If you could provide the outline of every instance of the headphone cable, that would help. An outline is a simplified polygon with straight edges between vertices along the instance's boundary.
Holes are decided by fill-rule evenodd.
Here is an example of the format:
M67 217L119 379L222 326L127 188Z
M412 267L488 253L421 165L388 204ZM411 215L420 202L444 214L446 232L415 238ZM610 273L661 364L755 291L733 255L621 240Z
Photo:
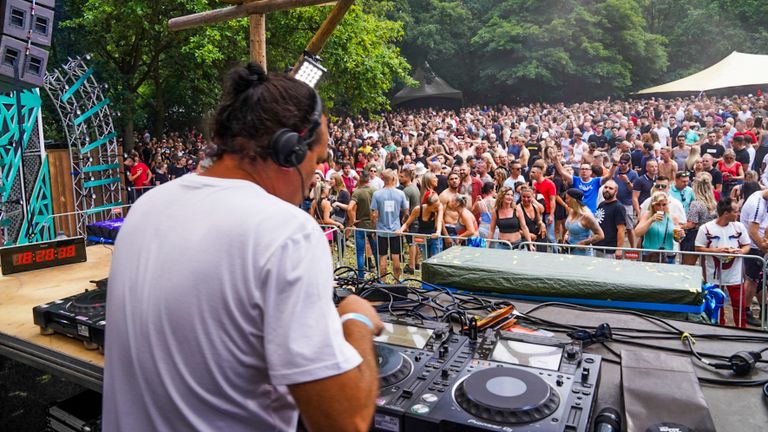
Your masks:
M300 184L299 186L301 194L301 200L299 204L299 207L301 207L302 202L308 197L308 193L305 187L304 182L304 178L302 173L298 165L294 165L295 169L299 176L300 180Z

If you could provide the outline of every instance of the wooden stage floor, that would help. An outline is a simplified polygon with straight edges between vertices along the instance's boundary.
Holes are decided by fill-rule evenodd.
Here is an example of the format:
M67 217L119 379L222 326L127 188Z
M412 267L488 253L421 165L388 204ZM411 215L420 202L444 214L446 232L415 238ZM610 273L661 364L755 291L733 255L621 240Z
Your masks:
M9 275L0 277L0 332L27 342L47 348L100 367L104 365L104 356L96 350L86 350L81 341L58 334L47 336L40 334L39 327L33 323L32 307L82 292L96 287L88 281L101 279L108 276L111 262L112 246L96 245L87 248L87 262Z

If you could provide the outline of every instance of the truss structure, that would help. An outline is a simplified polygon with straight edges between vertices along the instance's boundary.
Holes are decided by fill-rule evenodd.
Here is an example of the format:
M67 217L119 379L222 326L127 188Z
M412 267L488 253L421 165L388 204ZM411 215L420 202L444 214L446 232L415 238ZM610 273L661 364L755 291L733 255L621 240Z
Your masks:
M110 211L122 205L123 178L116 134L112 120L109 104L110 100L104 97L102 91L107 86L98 84L93 75L93 69L87 66L81 58L69 59L66 64L48 73L45 78L44 88L54 104L59 115L66 135L69 150L75 206L75 223L78 235L86 236L86 224L104 220Z

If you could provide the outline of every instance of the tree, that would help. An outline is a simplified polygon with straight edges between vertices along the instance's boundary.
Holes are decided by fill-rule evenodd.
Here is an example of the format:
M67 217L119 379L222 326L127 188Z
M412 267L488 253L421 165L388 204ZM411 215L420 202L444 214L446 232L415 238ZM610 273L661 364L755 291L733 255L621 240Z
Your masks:
M221 7L221 3L212 0L77 0L66 5L71 18L61 24L66 34L62 40L79 40L92 51L101 76L112 85L111 97L123 115L123 135L127 148L131 149L136 123L152 126L156 135L170 124L177 128L198 125L214 107L220 93L222 77L233 64L248 61L248 24L245 18L211 26L171 33L166 25L169 18ZM362 111L374 111L389 108L386 94L393 80L408 81L409 66L401 55L396 44L403 35L402 25L384 18L382 7L372 0L364 0L353 6L322 53L325 66L330 70L329 78L321 83L320 90L329 105L341 111L357 114ZM281 72L294 63L331 9L327 7L311 7L270 14L267 21L268 63L270 70Z

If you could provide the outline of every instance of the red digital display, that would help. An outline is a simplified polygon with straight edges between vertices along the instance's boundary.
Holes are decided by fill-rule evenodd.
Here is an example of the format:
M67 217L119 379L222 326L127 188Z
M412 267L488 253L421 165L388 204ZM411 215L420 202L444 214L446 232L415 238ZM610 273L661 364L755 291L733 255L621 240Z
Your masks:
M83 262L87 260L85 248L85 239L81 237L61 239L46 242L34 243L0 248L0 261L3 275L25 271L34 270L61 265Z
M12 255L12 259L13 265L25 265L35 263L39 263L57 260L65 258L75 257L76 253L76 249L75 245L64 247L54 247L38 250L34 252L29 251Z

